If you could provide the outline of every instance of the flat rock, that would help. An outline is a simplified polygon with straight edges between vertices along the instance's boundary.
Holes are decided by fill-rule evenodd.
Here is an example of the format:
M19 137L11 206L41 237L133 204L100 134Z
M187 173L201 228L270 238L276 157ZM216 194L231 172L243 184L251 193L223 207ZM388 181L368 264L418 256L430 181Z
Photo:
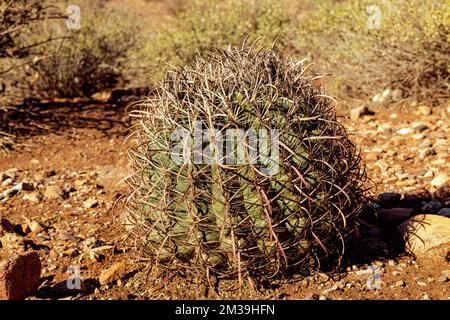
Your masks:
M446 255L450 250L450 218L432 214L421 214L413 217L399 226L399 230L403 237L406 251L418 258L425 257L441 257Z
M0 262L0 300L22 300L33 294L38 289L41 270L41 263L38 254L35 252L28 252L30 253L17 254L10 258Z

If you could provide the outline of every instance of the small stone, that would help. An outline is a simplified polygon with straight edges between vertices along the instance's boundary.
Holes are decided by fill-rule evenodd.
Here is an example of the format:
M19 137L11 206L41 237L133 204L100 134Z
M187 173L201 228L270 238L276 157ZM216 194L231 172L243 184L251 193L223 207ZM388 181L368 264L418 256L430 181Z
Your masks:
M123 262L119 262L107 269L102 272L99 277L99 281L100 285L107 285L116 281L124 277L126 273L126 266Z
M394 286L396 287L400 287L402 288L406 286L406 283L402 280L400 280L396 282Z
M404 128L402 128L396 131L397 134L403 135L407 135L412 133L412 129L408 127Z
M97 207L98 203L98 200L93 199L89 199L83 202L83 206L88 209L91 208L93 208Z
M379 160L374 163L374 166L377 166L382 172L386 172L389 168L389 164L384 160Z
M420 132L422 132L427 130L430 128L427 125L423 124L418 124L414 126L414 130Z
M33 177L35 181L39 183L43 181L44 177L41 173L35 173Z
M438 214L446 217L450 217L450 208L443 208L439 210L438 213Z
M364 154L364 159L367 161L377 161L378 159L378 154L373 152L369 152Z
M377 202L380 206L385 207L390 206L399 202L401 198L401 194L393 192L383 192L385 193L381 193L378 195Z
M75 180L74 183L75 187L78 188L79 188L85 185L86 184L86 180Z
M26 223L20 225L20 230L22 234L28 234L30 231L31 233L31 231L28 224Z
M420 115L422 115L427 116L432 114L432 108L428 106L421 105L420 107L419 105L417 110Z
M431 200L422 207L422 211L427 212L435 212L441 208L442 206L441 202L437 200Z
M427 284L425 282L421 281L417 281L417 284L421 286L426 286Z
M434 149L435 148L429 147L423 149L419 149L419 157L420 159L424 159L429 156L435 155L436 153Z
M41 272L41 263L38 254L35 252L28 252L30 253L18 254L4 261L0 262L0 299L7 300L22 300L33 294L39 288L39 280Z
M432 170L428 170L428 172L427 170L423 176L425 178L433 178L434 174Z
M42 198L40 194L41 193L35 192L31 193L28 193L24 195L22 199L26 201L28 201L32 203L38 203L40 202Z
M422 297L422 300L431 300L429 296L425 293L424 293Z
M448 162L446 161L448 160L444 159L440 158L442 159L437 159L430 162L432 164L430 165L437 166L441 166L446 164Z
M355 121L360 119L362 116L374 114L372 113L367 106L360 106L362 107L353 108L350 113L350 118Z
M441 271L441 274L444 275L449 279L450 279L450 269L445 270Z
M11 185L13 184L13 180L10 178L8 178L4 180L1 184L2 187L6 187Z
M448 281L450 280L446 277L448 276L442 275L440 277L439 275L438 282L443 283L447 282Z
M9 198L14 196L20 193L23 189L23 183L20 183L11 188L6 190L2 193L0 198Z
M36 159L31 159L29 162L29 166L33 168L36 167L38 167L40 164L41 163L40 160Z
M47 186L44 193L44 198L49 200L53 200L61 198L63 194L62 189L55 185L50 185L52 186Z
M32 233L39 233L45 230L44 226L39 223L40 222L34 221L30 221L29 223L29 227Z
M391 94L392 94L392 98L394 101L398 101L402 99L403 97L403 91L400 89L394 89Z
M447 174L443 173L438 175L430 182L431 186L438 187L438 188L443 186L449 182L449 178Z
M106 102L110 99L112 95L112 91L101 91L93 94L91 96L92 99L95 100L102 102Z
M392 267L396 266L397 264L398 263L394 260L390 259L388 262L388 265Z
M400 276L401 274L402 273L398 271L394 271L391 273L395 276Z

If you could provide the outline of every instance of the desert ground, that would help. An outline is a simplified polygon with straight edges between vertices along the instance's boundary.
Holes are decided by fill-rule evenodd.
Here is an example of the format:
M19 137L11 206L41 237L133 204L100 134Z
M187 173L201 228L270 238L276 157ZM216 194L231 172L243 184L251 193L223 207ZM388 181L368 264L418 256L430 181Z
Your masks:
M148 97L151 89L129 90L125 87L105 89L90 97L76 97L29 100L18 104L8 115L8 129L14 141L0 154L0 259L6 259L19 252L36 252L42 266L38 288L27 299L111 300L178 299L295 299L319 300L384 299L445 300L450 299L450 164L450 104L446 103L394 101L374 105L371 100L346 104L337 106L338 120L342 122L359 150L369 179L367 183L369 202L361 217L359 232L353 236L340 269L336 271L321 270L307 276L297 275L270 283L263 282L253 286L246 284L238 290L236 280L223 280L211 285L193 276L187 277L152 269L152 264L139 254L126 234L121 217L124 199L130 190L124 180L129 174L126 139L136 123L129 113L130 105ZM142 23L159 25L173 18L177 1L136 1L129 6L142 15ZM401 234L401 225L413 217L420 218L425 216L424 231L420 231L427 250L408 252ZM121 1L110 1L112 7L122 5ZM430 214L440 219L428 222Z

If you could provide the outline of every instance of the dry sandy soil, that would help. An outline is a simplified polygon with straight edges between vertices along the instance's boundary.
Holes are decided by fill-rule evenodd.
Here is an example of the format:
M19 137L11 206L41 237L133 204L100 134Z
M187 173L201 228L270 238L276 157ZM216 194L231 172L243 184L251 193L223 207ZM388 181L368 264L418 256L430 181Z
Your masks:
M0 217L11 223L15 229L2 242L0 258L17 251L35 250L39 253L43 267L41 287L31 299L203 299L230 298L307 299L450 299L450 267L448 259L415 259L403 253L386 224L368 210L365 220L370 226L362 227L360 236L348 250L347 265L339 272L314 274L305 278L294 277L288 281L268 285L263 283L255 290L245 286L240 292L223 289L236 285L236 281L220 282L215 289L198 280L177 276L150 272L146 262L139 261L133 253L132 246L124 242L123 233L124 229L120 222L120 200L126 193L124 186L115 184L126 175L127 162L123 144L132 124L125 110L126 102L111 101L106 103L75 101L63 101L34 107L12 118L10 125L19 138L13 149L0 156L0 194L20 183L26 183L23 191L0 200ZM348 110L340 112L344 123L362 152L363 161L372 180L371 194L375 199L381 192L399 192L403 197L394 206L413 208L415 214L440 209L424 207L432 200L439 200L440 206L450 208L449 184L438 188L430 183L441 174L450 174L450 111L447 107L424 108L405 106L385 106L375 109L375 113L355 121L350 119ZM125 1L111 0L110 5L124 5L140 13L144 23L157 24L171 17L181 1ZM68 289L66 281L73 275L73 270L79 270L82 283L81 289ZM368 271L371 265L379 273L378 289L367 287ZM100 274L111 267L116 268L112 278L103 285L99 283Z
M376 233L378 227L383 231L383 221L366 219L375 228L368 228L349 250L348 265L340 272L315 274L305 278L295 277L289 281L270 285L262 285L256 291L247 287L240 291L223 290L237 282L220 282L215 291L204 283L172 275L151 273L146 263L137 260L131 247L123 241L123 228L118 217L121 209L119 199L127 192L122 184L115 185L126 173L126 159L123 144L132 124L125 110L126 103L114 102L102 103L66 102L39 105L39 113L27 112L10 123L21 136L14 149L0 157L0 173L3 172L0 193L26 181L27 187L18 194L10 196L0 201L0 216L13 224L16 231L0 250L0 256L12 251L36 250L40 255L43 266L41 287L32 299L155 299L256 298L279 299L450 299L449 262L444 259L417 260L402 253L390 236ZM342 112L342 120L360 148L369 177L373 180L371 192L373 196L385 191L402 193L403 198L399 206L409 206L420 214L423 205L435 198L439 199L442 207L450 207L448 187L436 188L429 183L440 173L449 173L450 165L449 123L450 113L445 107L427 108L411 108L407 106L377 108L374 115L367 115L356 121L349 119L348 112ZM98 281L100 274L112 266L123 263L126 270L117 270L119 280L101 286ZM67 290L66 281L72 275L70 266L78 267L83 284L80 290ZM372 264L380 274L379 289L368 289L366 272ZM30 231L27 226L36 221L42 226Z

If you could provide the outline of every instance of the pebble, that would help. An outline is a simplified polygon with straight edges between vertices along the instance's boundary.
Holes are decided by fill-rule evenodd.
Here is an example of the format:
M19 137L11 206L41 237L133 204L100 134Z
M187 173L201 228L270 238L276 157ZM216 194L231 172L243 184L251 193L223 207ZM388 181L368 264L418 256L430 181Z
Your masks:
M427 116L432 114L432 108L428 106L420 105L422 106L418 106L417 109L418 113L421 115Z
M367 106L360 106L362 107L353 108L350 113L350 118L355 121L355 120L359 120L362 116L373 114L373 112L371 112Z
M36 221L30 221L28 224L31 232L34 233L39 233L45 230L45 227L43 225Z
M431 211L434 212L438 210L442 207L442 203L438 200L433 199L427 203L422 207L422 211L427 212L427 211Z
M394 266L398 265L397 264L397 262L396 261L391 259L391 260L388 261L388 265L393 267Z
M450 208L443 208L439 210L438 213L438 214L446 217L450 217Z
M447 174L443 173L442 173L438 175L430 182L431 187L432 186L437 187L445 186L444 185L449 182L449 178Z
M440 277L439 275L438 282L443 283L448 282L446 281L450 281L449 280L446 275L441 275Z
M41 201L42 197L39 192L34 192L32 193L28 193L24 195L22 199L26 201L28 201L32 203L39 203Z
M429 129L429 127L427 125L423 124L418 124L414 126L414 130L420 132L422 132Z
M53 200L61 198L63 193L61 189L58 186L54 185L50 185L52 186L47 186L44 193L44 198L49 200Z
M424 159L429 156L436 155L436 151L431 147L426 147L428 148L420 149L419 152L419 157L420 159Z
M41 164L40 160L36 159L31 159L29 162L29 166L32 167L37 167Z
M411 127L405 127L407 128L402 128L396 131L397 134L403 135L407 135L412 133L413 129L409 128Z
M83 206L88 209L90 208L94 208L98 206L98 200L94 199L89 199L83 202Z
M400 280L396 282L394 286L397 287L402 287L402 288L406 286L406 283L402 280Z

